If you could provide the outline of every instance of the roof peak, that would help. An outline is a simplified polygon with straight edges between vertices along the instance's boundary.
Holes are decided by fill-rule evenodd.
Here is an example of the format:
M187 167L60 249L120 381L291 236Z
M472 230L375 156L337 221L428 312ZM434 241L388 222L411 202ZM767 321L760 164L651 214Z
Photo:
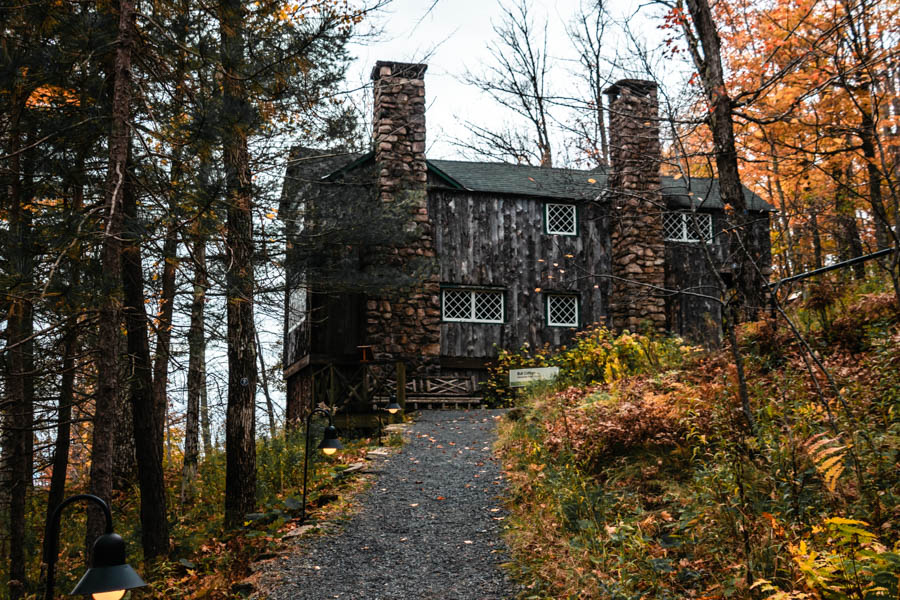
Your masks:
M444 159L430 158L426 157L427 162L439 162L478 165L492 165L506 167L529 169L533 169L544 172L555 171L587 173L605 173L606 167L599 166L588 169L584 169L572 167L547 167L536 165L496 161L472 160Z

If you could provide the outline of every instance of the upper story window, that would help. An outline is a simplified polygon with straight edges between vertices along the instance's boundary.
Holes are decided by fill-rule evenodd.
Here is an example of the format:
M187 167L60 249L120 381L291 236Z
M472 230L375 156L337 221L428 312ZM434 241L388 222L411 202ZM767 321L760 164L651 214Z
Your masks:
M697 213L689 211L680 211L663 213L663 225L664 237L666 241L689 242L711 241L713 237L712 218L709 213Z
M297 282L296 286L290 289L288 293L288 308L287 312L288 330L291 331L302 324L307 318L308 303L307 290L305 283L302 279Z
M572 204L558 204L546 203L544 206L544 213L545 231L547 234L560 235L577 235L577 214L576 205Z
M444 321L490 323L504 323L504 292L500 290L468 289L463 288L444 288L442 292L442 317Z
M575 327L579 326L579 301L578 296L570 294L546 294L546 316L548 326Z

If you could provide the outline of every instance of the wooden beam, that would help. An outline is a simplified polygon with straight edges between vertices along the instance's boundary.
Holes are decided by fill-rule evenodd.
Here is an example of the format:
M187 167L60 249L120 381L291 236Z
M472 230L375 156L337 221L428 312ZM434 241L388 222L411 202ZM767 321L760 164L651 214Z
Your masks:
M283 371L283 376L285 380L292 376L310 364L310 357L307 353L307 355L301 358L285 369Z

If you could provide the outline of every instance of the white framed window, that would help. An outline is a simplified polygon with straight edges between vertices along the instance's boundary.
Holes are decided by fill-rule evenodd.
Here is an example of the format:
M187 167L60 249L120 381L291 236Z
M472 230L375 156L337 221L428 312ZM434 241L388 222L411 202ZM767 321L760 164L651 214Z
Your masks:
M689 242L711 241L713 237L712 216L707 213L696 213L689 211L663 212L663 223L664 237L666 241Z
M493 290L458 288L444 288L442 292L442 317L444 321L490 323L504 323L504 292L500 290Z
M555 235L577 235L577 212L575 204L558 204L546 203L544 206L544 211L545 233Z
M546 318L548 326L571 327L577 327L579 324L579 301L578 296L570 294L546 294Z
M288 297L288 330L291 331L305 322L307 317L308 305L308 299L307 288L301 280L297 286L289 290Z

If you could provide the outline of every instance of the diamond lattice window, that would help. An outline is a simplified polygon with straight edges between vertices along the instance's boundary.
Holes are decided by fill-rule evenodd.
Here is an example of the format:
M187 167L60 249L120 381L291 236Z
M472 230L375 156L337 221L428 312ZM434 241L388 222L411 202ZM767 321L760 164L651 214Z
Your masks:
M704 213L695 213L687 211L667 212L663 214L663 226L665 241L692 242L708 241L712 239L712 219L710 214Z
M577 327L579 323L579 314L578 297L573 295L548 295L546 304L547 314L547 323L551 326L560 326Z
M504 314L504 296L503 291L458 289L444 289L443 294L443 321L457 321L491 323L502 323Z
M546 230L548 234L563 235L577 235L577 223L576 206L568 204L545 204L545 216Z

